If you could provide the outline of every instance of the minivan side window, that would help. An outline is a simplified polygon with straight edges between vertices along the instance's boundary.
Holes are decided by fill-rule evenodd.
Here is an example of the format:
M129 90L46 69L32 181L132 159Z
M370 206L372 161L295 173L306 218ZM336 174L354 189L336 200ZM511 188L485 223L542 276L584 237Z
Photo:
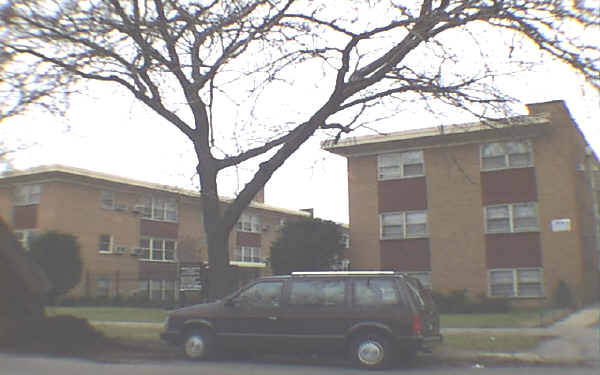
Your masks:
M300 307L304 306L317 307L332 307L344 305L345 301L345 280L338 280L325 279L321 280L293 280L291 286L289 304Z
M376 306L395 305L399 303L399 298L395 287L395 283L393 279L382 279L372 278L370 279L359 279L354 281L354 304L358 306Z
M238 305L243 308L272 308L280 306L280 302L283 282L279 281L275 282L270 281L268 282L259 282L251 286L247 289L241 292L236 298Z

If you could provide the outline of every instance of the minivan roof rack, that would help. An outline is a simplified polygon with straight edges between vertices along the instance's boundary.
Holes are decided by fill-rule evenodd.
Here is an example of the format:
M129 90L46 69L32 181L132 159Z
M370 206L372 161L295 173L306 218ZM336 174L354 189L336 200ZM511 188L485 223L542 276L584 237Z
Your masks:
M316 271L312 272L292 272L291 275L296 276L325 275L323 276L330 275L392 275L397 273L394 271Z

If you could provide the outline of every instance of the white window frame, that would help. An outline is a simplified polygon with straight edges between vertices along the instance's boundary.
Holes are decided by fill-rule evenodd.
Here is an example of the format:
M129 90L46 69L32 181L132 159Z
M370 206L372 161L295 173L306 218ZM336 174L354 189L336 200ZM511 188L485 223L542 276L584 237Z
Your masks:
M486 171L519 168L526 168L530 167L534 165L533 154L533 150L532 146L531 141L528 140L524 141L518 141L496 142L488 143L480 145L480 166L481 170ZM511 153L508 149L512 145L524 145L527 149L526 154L529 154L529 163L526 165L516 165L518 166L511 165L511 156L518 155L524 153ZM500 158L500 156L504 158L503 166L493 167L484 167L484 159L489 158ZM488 146L492 146L495 145L502 148L504 152L491 156L484 156L484 149Z
M510 268L488 269L488 296L491 298L545 298L544 279L544 275L543 268L539 267L525 267L521 268ZM512 286L513 296L492 295L492 272L512 272L512 279L511 283L503 284ZM539 284L540 288L540 296L530 296L520 294L520 285L524 284ZM537 282L525 281L519 282L519 272L525 272L528 271L539 271L539 279Z
M168 292L170 290L169 285L172 285L173 300L177 300L177 282L174 280L156 280L154 279L150 280L146 279L139 281L139 287L137 293L141 293L150 300L167 300ZM158 298L153 298L153 290L157 290L161 296ZM158 284L159 288L152 288Z
M115 208L116 204L115 194L114 192L106 191L101 191L100 204L101 207L105 209L109 209L111 210Z
M177 241L171 238L151 237L144 236L139 240L140 247L144 252L141 259L145 261L170 262L176 262L177 256ZM167 253L166 246L167 242L173 243L173 254L172 259L167 259ZM154 257L154 251L160 251L162 256L159 258ZM143 241L148 241L148 246L144 246ZM159 247L154 247L160 243L163 245Z
M112 253L114 249L114 239L112 235L107 233L101 233L98 237L98 251L101 253ZM101 248L102 238L104 236L108 236L109 240L108 247L107 251Z
M484 207L484 218L485 232L486 234L505 233L534 232L538 232L540 229L539 216L538 203L533 201L531 202L524 202L500 204L489 205ZM500 208L502 207L506 207L508 211L508 230L489 230L488 209L493 208ZM532 227L519 228L515 223L519 217L515 217L516 207L525 205L532 205L535 212L536 226Z
M236 225L236 229L238 232L261 233L262 231L261 220L260 216L255 214L251 214L243 213L240 217Z
M419 150L417 151L411 151L387 153L377 155L377 172L378 180L385 180L419 177L425 176L425 167L423 155L423 151ZM417 174L409 174L406 167L410 165L421 165L422 172ZM410 162L406 160L410 155L418 157L419 162ZM396 172L385 171L384 168L392 168L396 169Z
M41 184L25 184L21 185L17 185L15 189L15 193L14 206L23 206L30 205L39 204L42 191L42 187Z
M14 231L15 236L23 248L23 249L27 251L30 249L31 243L31 242L39 232L35 229L20 229Z
M175 198L147 196L142 198L140 205L143 207L142 214L143 218L157 221L174 222L178 222L178 206Z
M416 210L412 211L408 211L390 212L380 213L380 239L383 240L410 239L413 238L426 238L429 236L428 219L427 210ZM400 224L402 227L402 233L395 235L386 235L384 222L386 219L386 217L396 216L402 219L402 223ZM417 234L409 234L408 227L410 224L408 222L411 215L425 215L425 222L418 225L425 225L425 232ZM386 225L389 227L390 225Z
M244 246L237 246L234 250L233 258L231 262L229 262L233 265L244 266L255 266L264 267L265 263L262 254L262 250L260 247Z

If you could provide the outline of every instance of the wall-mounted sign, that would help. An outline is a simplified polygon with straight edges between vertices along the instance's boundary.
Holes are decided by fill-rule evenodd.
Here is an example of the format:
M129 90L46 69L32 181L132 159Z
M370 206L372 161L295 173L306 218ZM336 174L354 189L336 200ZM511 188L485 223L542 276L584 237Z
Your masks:
M571 220L569 219L555 219L551 221L551 228L553 232L561 232L566 231L570 232L571 230Z

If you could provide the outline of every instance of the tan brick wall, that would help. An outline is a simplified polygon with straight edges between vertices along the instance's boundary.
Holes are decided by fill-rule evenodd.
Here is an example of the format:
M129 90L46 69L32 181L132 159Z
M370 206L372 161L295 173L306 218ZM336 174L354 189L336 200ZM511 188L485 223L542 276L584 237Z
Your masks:
M484 221L481 197L479 149L477 144L461 146L429 149L424 152L428 194L428 214L431 252L432 284L435 289L446 292L453 290L468 289L469 293L475 295L487 291L487 278L484 234Z
M380 257L378 202L377 171L377 156L348 157L349 216L351 245L349 253L350 265L351 269L378 269L382 267Z
M577 294L578 300L582 299L583 280L582 245L581 236L582 224L580 218L577 197L577 169L581 160L577 151L581 144L578 139L579 135L575 127L562 104L558 102L552 102L529 107L532 113L538 113L547 112L551 113L552 131L549 135L534 140L534 161L536 168L538 192L542 255L544 268L545 286L545 293L551 299L558 281L565 280ZM570 219L572 228L571 232L551 232L551 222L555 219ZM584 152L580 148L579 153Z

